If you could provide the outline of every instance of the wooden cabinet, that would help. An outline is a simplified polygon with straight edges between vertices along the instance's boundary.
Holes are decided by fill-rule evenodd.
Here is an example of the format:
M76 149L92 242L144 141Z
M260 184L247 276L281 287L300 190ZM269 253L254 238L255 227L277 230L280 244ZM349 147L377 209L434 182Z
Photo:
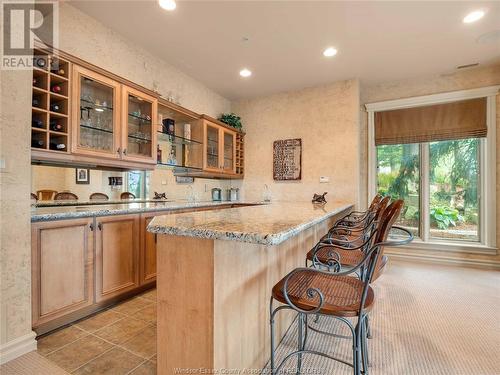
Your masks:
M92 228L93 218L62 221L37 223L32 225L32 319L34 327L93 304L93 235Z
M122 92L122 116L123 120L122 139L122 148L123 152L122 159L127 160L156 164L156 156L157 134L152 118L157 118L157 99L151 96L129 87L123 85Z
M74 81L72 118L73 126L73 153L120 160L123 167L127 166L129 162L156 164L156 135L152 119L156 116L157 108L157 99L140 91L85 68L75 65L73 76Z
M203 120L204 134L204 170L210 172L235 175L236 173L236 132L218 124L205 119Z
M139 229L140 219L139 215L117 215L119 216L100 217L96 219L96 254L95 258L96 268L96 303L114 297L120 294L130 291L139 286L139 261L140 231Z
M153 214L141 215L141 245L140 252L141 250L140 259L140 284L143 285L156 281L156 253L157 235L147 231L147 226L156 214Z
M120 118L117 108L119 108L121 87L119 83L105 76L79 66L75 65L73 71L73 101L72 114L73 132L72 151L77 154L117 159L121 159Z

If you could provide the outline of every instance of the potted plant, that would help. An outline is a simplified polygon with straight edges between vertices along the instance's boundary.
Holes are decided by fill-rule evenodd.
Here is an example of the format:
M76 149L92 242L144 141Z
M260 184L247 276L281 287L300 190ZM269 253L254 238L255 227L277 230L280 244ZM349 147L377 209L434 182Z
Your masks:
M242 130L242 126L241 119L240 117L233 113L223 113L219 118L218 120L240 131Z

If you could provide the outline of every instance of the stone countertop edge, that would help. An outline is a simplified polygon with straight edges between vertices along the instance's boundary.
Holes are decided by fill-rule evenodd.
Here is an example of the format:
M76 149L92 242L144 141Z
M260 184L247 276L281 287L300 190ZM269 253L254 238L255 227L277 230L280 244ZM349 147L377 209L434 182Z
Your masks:
M274 246L279 244L307 229L333 216L337 215L353 208L355 204L346 204L328 212L321 216L295 226L287 230L280 232L271 234L267 233L249 232L227 231L198 228L181 228L173 226L159 225L155 225L152 220L146 230L152 233L170 235L201 238L202 239L227 240L250 243L270 246ZM245 209L245 207L241 207L236 209ZM183 216L183 213L178 214Z
M31 219L31 223L72 219L108 216L167 211L174 211L192 208L196 208L213 207L229 205L258 205L267 204L264 202L235 201L220 201L216 202L208 201L190 203L188 202L181 202L169 201L167 202L151 202L148 204L163 203L171 204L168 206L163 205L155 206L144 206L145 202L124 202L123 205L140 205L137 207L110 207L102 208L103 205L82 206L40 207L35 208L32 212ZM42 211L47 209L54 210L54 212L43 212L37 213L37 211ZM57 209L65 210L57 213ZM74 210L69 211L72 207ZM109 205L112 206L119 206L117 205Z

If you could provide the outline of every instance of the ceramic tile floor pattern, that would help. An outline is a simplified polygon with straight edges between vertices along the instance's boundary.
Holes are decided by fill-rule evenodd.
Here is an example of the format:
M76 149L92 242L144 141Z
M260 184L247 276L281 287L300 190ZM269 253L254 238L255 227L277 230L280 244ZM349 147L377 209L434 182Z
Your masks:
M81 375L92 374L115 375L147 375L156 374L156 288L124 302L41 338L38 341L38 353L69 373Z

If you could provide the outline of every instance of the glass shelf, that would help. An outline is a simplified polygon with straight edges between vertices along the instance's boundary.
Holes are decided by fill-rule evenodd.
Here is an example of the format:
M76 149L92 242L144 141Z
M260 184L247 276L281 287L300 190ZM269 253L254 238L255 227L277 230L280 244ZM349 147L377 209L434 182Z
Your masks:
M128 116L132 118L148 124L150 124L152 120L150 119L145 118L132 114L129 113Z
M174 135L172 135L162 132L158 131L158 140L171 143L191 145L202 145L202 142Z
M134 139L140 141L142 141L146 143L151 142L151 139L144 137L133 135L129 134L128 137L129 138Z
M103 132L111 134L113 134L113 131L108 129L103 128L99 128L94 126L82 124L80 126L83 128L91 130Z
M186 166L177 164L173 164L165 163L161 162L163 163L157 163L158 166L173 168L186 169L196 171L200 171L203 169L200 167Z
M86 110L87 109L97 110L100 109L104 110L108 110L112 111L113 109L113 108L108 106L104 106L88 100L81 98L80 97L80 101L85 103L91 105L91 107L84 107L80 106L81 108Z

